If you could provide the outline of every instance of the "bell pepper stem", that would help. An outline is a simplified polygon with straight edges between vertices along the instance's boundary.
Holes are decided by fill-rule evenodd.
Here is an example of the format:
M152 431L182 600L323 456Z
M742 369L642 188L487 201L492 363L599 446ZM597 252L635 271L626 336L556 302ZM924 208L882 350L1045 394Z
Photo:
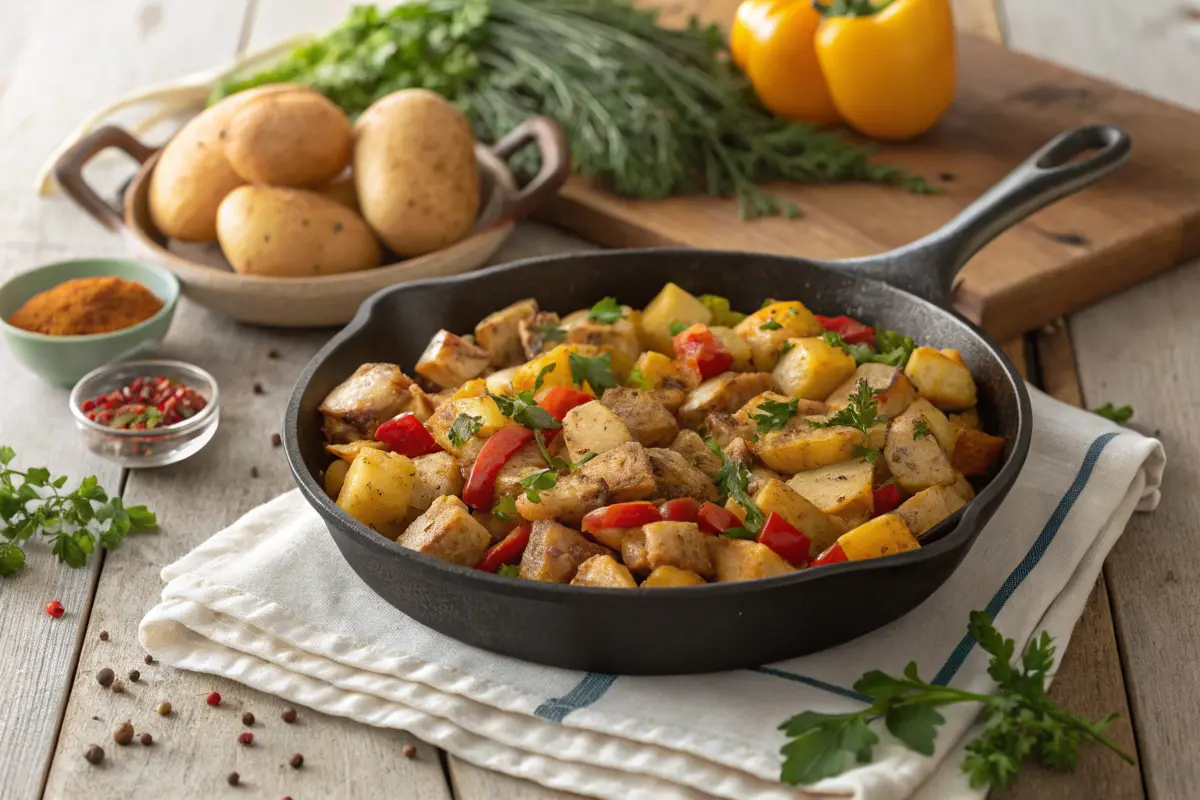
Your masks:
M890 5L893 0L885 0L881 3L877 3L873 0L834 0L830 4L819 0L812 0L812 8L825 17L858 17L874 15Z

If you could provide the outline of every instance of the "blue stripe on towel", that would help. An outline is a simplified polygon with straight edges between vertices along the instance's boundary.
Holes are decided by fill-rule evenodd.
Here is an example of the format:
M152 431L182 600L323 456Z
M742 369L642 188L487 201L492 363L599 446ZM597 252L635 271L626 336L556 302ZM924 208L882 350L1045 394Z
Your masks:
M869 703L871 698L856 691L805 676L769 667L754 667L751 671L774 676L800 683L851 699Z
M615 682L616 676L607 674L588 672L582 680L565 695L545 701L534 712L535 716L545 719L561 723L567 715L574 711L591 705L600 699Z

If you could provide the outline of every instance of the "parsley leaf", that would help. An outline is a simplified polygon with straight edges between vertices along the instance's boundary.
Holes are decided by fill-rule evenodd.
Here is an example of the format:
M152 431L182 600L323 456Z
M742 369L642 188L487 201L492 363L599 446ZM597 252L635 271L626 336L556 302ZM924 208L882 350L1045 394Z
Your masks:
M520 483L525 492L526 498L533 503L541 503L540 492L551 489L557 485L558 473L554 469L546 468L530 473L523 478Z
M764 400L758 407L755 413L749 417L757 423L757 429L760 436L774 430L783 428L798 412L798 399L794 398L787 401Z
M931 432L925 419L921 418L915 421L913 427L913 432L912 437L914 441L920 439L929 437Z
M520 568L519 564L503 564L497 569L497 574L503 576L513 578L519 578Z
M874 362L902 368L906 365L915 347L914 338L889 330L883 330L876 327L876 349L879 353L869 360Z
M626 382L629 387L641 390L652 390L653 384L645 377L640 368L634 367L629 374Z
M668 326L668 330L671 337L673 337L684 331L688 326L678 320L672 320Z
M1091 410L1092 412L1107 419L1119 424L1123 424L1129 421L1132 417L1134 413L1132 406L1127 404L1116 408L1113 403L1109 402L1102 406Z
M503 521L507 521L511 520L517 516L517 510L515 501L512 497L506 496L502 496L493 506L491 512L492 516Z
M594 391L599 393L608 388L618 387L619 383L611 367L612 354L607 352L595 357L589 357L581 356L576 353L570 353L568 359L573 382L582 387L585 381Z
M548 374L553 372L557 368L557 363L548 363L538 373L535 379L533 390L535 393L541 389L544 384L544 377Z
M450 442L455 445L461 445L474 436L482 427L482 418L460 412L453 422L448 432L447 436Z
M588 318L596 322L603 324L612 324L623 318L624 313L614 297L605 297L592 306L588 313Z
M723 465L712 480L720 492L720 502L724 504L731 497L747 512L742 528L754 538L761 529L765 516L748 493L748 487L752 477L747 466L728 457L712 438L706 440L706 444L710 451L722 459ZM739 529L729 529L735 532Z
M772 317L758 327L761 330L779 330L784 327Z
M711 325L726 327L733 327L743 320L746 315L740 312L731 310L730 300L722 296L711 294L703 294L698 297L701 303L708 308L712 316L710 321Z
M866 458L871 464L879 458L879 450L869 446L871 428L879 424L886 423L889 419L878 414L878 404L874 397L887 390L873 390L865 379L859 379L846 407L837 411L824 421L807 420L810 426L816 428L839 426L853 427L864 435L864 443L856 448L855 455Z
M749 531L742 525L737 527L729 528L719 534L722 538L729 538L756 541L759 536L755 533Z
M495 402L503 415L511 418L517 423L533 430L561 428L561 423L535 402L533 392L541 388L544 376L555 369L556 364L547 364L539 373L536 378L533 391L527 390L518 393L513 397L500 396L487 391L487 395Z
M567 333L564 329L555 324L538 325L534 326L533 330L538 337L544 342L558 342L565 341Z
M789 340L785 341L780 350L780 358L795 347L794 341Z

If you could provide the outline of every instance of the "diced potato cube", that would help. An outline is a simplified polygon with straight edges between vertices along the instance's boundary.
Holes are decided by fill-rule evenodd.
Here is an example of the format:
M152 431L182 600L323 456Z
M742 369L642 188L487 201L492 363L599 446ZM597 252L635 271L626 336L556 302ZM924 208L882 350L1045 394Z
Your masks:
M952 453L952 466L966 476L979 476L991 474L1004 452L1006 441L1003 437L996 437L981 431L969 428L960 428Z
M417 457L412 461L416 469L415 481L409 503L411 508L420 511L428 509L437 498L446 495L458 495L463 486L463 480L457 459L450 453L442 452Z
M895 419L888 430L884 454L891 475L905 492L913 494L935 485L954 482L956 477L949 460L935 436L929 435L918 437L919 431L917 423L926 419L919 409L910 409Z
M470 567L479 561L493 540L487 529L472 516L467 506L458 496L446 495L437 498L425 512L415 519L396 540L398 544L452 563Z
M763 436L755 446L755 452L767 467L789 475L845 461L855 457L857 448L867 445L867 438L858 430L847 426L815 427L801 424L794 427L769 432Z
M571 409L563 418L563 435L571 462L577 461L590 451L599 455L622 444L634 441L633 435L619 417L599 401L592 401Z
M681 424L686 427L697 427L711 412L731 412L742 407L749 399L769 389L772 381L770 373L763 372L747 373L725 372L704 382L689 392L686 399L678 410L677 415Z
M494 400L486 396L471 397L448 401L439 406L430 419L425 424L437 444L447 451L459 455L463 445L452 442L449 436L451 428L461 413L478 419L482 425L474 436L483 439L489 438L501 428L513 424L511 419L503 415Z
M810 555L815 556L827 548L846 530L841 521L824 513L807 499L784 483L778 480L770 480L755 496L755 503L765 516L771 513L775 513L810 538L811 544Z
M660 498L669 499L688 497L704 500L715 500L717 496L716 489L711 479L675 450L660 448L648 448L646 451L651 463L656 483L655 496Z
M512 386L512 381L515 374L519 367L509 367L497 371L485 377L485 385L488 392L498 396L509 396L514 394Z
M361 449L347 472L337 499L338 506L355 519L378 531L388 533L393 524L403 519L407 511L416 476L416 468L411 460L400 454L372 449Z
M443 388L455 387L480 375L489 363L489 355L486 350L446 330L440 330L432 339L415 366L415 372Z
M348 463L353 461L360 450L367 449L388 450L387 445L381 442L365 439L361 439L356 441L345 444L325 444L325 450L329 453Z
M642 311L641 328L646 348L669 354L673 353L672 339L670 328L673 321L686 327L697 323L708 324L712 317L711 311L697 298L674 283L668 282L659 293Z
M873 487L874 465L862 458L859 458L796 474L788 481L787 485L811 502L825 513L845 518L857 518L864 514L871 515L874 506Z
M739 420L736 416L725 412L712 412L705 417L704 426L707 437L713 439L719 447L724 448L734 441L739 440L750 440L755 438L757 433L757 425L752 422Z
M571 581L571 585L577 585L610 588L638 588L627 566L618 562L609 554L591 556L579 566L575 576Z
M820 336L824 328L803 304L797 301L773 303L749 315L736 326L735 330L751 347L753 368L762 371L774 370L788 339Z
M788 339L793 346L779 358L772 374L775 388L786 395L809 400L825 400L839 385L853 374L856 368L854 359L839 347L831 346L819 337Z
M660 588L703 585L707 582L700 576L687 570L682 570L670 565L665 565L654 569L641 585L642 588Z
M919 544L903 520L897 513L888 513L875 518L839 537L837 541L850 561L870 559L912 550L919 549Z
M546 468L546 463L536 443L531 440L510 456L497 474L494 487L494 493L497 498L504 496L515 498L524 492L520 481L530 473ZM562 452L561 437L556 437L547 448L553 455Z
M553 365L553 369L542 376L542 392L554 386L574 387L569 358L571 354L592 358L602 354L601 349L587 345L569 344L562 344L518 367L512 378L512 388L514 392L533 391L538 375L548 366ZM584 386L583 390L594 395L589 386Z
M788 573L795 570L789 564L771 549L757 542L737 539L728 539L717 536L708 536L706 543L714 569L716 582L726 582L759 579Z
M899 368L877 363L865 363L858 366L854 373L834 390L825 402L833 409L842 409L849 405L849 399L857 390L858 382L864 379L872 390L883 393L875 395L878 415L893 418L904 412L913 401L917 399L917 392L911 382Z
M642 353L635 363L634 368L649 385L653 389L664 388L681 389L685 390L690 388L687 378L682 371L678 362L672 358L656 351L649 350Z
M820 401L792 398L774 391L766 391L750 399L733 416L738 420L744 422L753 422L753 416L758 413L763 403L768 401L788 403L796 399L797 405L796 414L789 423L794 422L803 424L803 417L825 414L829 410L826 403Z
M731 328L720 326L710 326L709 329L715 339L721 343L733 358L731 369L735 371L749 371L753 368L752 351L749 344Z
M705 577L713 576L713 568L705 543L708 536L700 531L697 523L662 521L647 524L638 529L633 530L623 539L621 551L623 562L634 572L647 573L659 567L667 565L690 571Z
M923 419L926 426L946 455L950 456L954 451L959 429L950 422L944 413L939 410L925 398L919 398L913 402L905 412L907 416L920 415Z
M609 492L606 483L601 479L578 472L573 472L558 479L557 484L552 488L538 491L538 502L533 502L525 492L518 496L516 502L518 512L524 519L532 521L557 519L570 524L578 524L586 513L606 505L609 501Z
M524 359L531 360L546 352L552 350L565 335L561 328L561 321L558 315L552 312L539 311L533 317L521 320L518 327L518 331Z
M745 523L747 513L745 508L739 503L731 497L724 503L724 508L740 520L741 523Z
M674 441L679 429L675 418L652 393L623 387L616 387L605 390L600 402L614 413L626 426L636 441L647 447L666 447Z
M940 351L943 355L952 360L965 367L968 367L960 351L954 348L942 348Z
M905 373L916 387L919 394L944 411L960 411L976 405L976 384L968 368L962 363L932 348L922 346L914 350L905 369Z
M642 350L635 327L632 321L624 317L610 324L597 322L590 319L588 310L582 310L569 315L562 320L562 326L566 332L566 342L571 343L595 346L612 353L612 368L618 377L624 377L629 373Z
M603 480L609 491L609 502L617 503L644 500L655 495L657 485L652 462L645 448L633 441L615 447L585 463L579 470L580 474Z
M413 396L408 389L415 384L396 365L388 363L367 363L361 365L352 375L336 387L321 403L319 410L324 416L324 432L327 442L346 443L365 438L371 439L380 424L409 409Z
M578 531L554 521L544 520L533 523L529 541L520 563L519 578L549 582L568 583L574 578L581 564L596 555L612 555L609 550L588 540Z
M953 487L958 494L966 501L972 500L975 496L975 491L973 486L965 476L959 473L956 477Z
M487 380L480 377L467 381L455 389L451 396L450 400L455 400L472 397L477 397L485 395L487 391Z
M684 429L679 432L669 449L679 453L694 466L710 478L714 477L724 465L721 458L710 451L701 436L695 431L688 429Z
M334 461L325 469L324 476L324 487L327 494L336 501L344 482L351 463L339 458Z
M512 304L487 316L476 325L474 334L478 345L488 352L490 366L497 368L501 368L517 364L525 359L520 334L520 328L522 320L531 320L538 311L538 305L535 299L525 299Z
M967 502L952 485L937 485L921 491L904 502L896 509L896 513L905 523L914 536L919 537L964 506Z
M750 480L747 485L747 493L752 495L756 494L772 480L783 480L783 476L768 468L760 465L755 465L750 468Z
M973 407L960 413L954 413L947 415L951 423L960 427L981 430L982 424L977 407Z

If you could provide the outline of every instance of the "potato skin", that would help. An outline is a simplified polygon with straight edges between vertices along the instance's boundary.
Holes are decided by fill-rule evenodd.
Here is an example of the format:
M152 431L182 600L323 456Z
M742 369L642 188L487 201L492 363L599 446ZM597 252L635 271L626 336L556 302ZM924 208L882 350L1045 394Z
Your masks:
M217 235L226 257L236 272L271 277L306 277L335 274L367 269L379 265L381 252L379 245L362 218L347 208L315 192L288 188L242 186L228 193L217 211Z
M349 165L353 147L353 130L349 120L340 108L316 91L301 90L258 96L246 102L232 117L225 140L225 155L235 172L244 180L252 184L297 187L317 187L330 181Z
M453 105L432 91L409 88L386 96L367 109L356 123L353 168L358 197L364 217L387 246L400 256L411 257L441 249L465 237L478 217L480 201L480 175L474 152L474 140L468 120Z

